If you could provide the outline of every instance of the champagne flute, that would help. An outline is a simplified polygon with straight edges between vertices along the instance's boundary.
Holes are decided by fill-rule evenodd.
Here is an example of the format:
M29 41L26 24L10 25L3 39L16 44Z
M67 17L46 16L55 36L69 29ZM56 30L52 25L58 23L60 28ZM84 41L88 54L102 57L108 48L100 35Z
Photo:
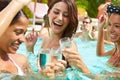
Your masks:
M62 56L61 52L60 47L56 46L51 48L50 52L52 56L52 62L56 62L58 59L62 60Z
M65 38L61 38L60 41L59 40L61 50L64 49L68 49L72 50L72 46L71 39L68 37L63 37ZM72 70L73 77L74 77L74 73L76 73L76 69L75 66L71 66L71 69L69 70ZM64 57L65 57L70 54L66 53L63 53Z
M47 67L46 64L51 62L51 58L50 49L46 48L47 49L40 49L39 52L39 64L41 68L42 70L42 68L46 68Z
M61 50L65 48L70 49L72 47L71 40L69 37L63 37L65 38L61 38L59 41L60 47ZM64 56L67 56L65 55L67 54L63 53Z
M50 51L50 52L52 56L51 61L55 63L59 60L62 60L62 55L61 50L59 46L54 46L56 47L52 47ZM60 77L60 80L65 80L66 76L65 71L59 71L55 70L55 76L58 80Z

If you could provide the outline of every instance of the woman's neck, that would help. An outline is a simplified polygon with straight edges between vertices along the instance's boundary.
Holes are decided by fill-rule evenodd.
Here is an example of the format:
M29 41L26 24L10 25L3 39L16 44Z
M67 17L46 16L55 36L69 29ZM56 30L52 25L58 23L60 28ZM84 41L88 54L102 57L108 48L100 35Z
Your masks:
M52 32L54 31L50 30L50 40L59 40L61 38L62 34L56 34Z
M61 35L60 34L56 34L51 31L50 32L49 38L48 45L47 47L51 48L57 46L59 46L59 41L61 37Z
M9 59L8 54L4 51L0 49L0 59L4 60L8 60Z

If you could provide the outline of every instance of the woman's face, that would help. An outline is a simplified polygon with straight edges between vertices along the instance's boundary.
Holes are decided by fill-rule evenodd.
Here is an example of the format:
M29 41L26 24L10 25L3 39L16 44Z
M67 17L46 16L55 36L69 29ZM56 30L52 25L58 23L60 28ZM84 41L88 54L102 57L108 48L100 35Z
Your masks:
M8 28L5 32L0 38L0 45L1 43L0 48L0 52L9 53L16 53L16 52L18 49L20 44L24 41L25 41L25 39L24 35L27 29L28 23L29 23L26 17L25 16L21 16L16 23L15 23L8 27Z
M68 7L66 3L62 2L59 2L55 4L52 8L48 14L50 26L53 32L57 34L62 34L68 25L69 23L69 18Z
M118 14L112 14L109 19L109 23L108 21L109 25L109 28L111 41L120 43L120 15Z

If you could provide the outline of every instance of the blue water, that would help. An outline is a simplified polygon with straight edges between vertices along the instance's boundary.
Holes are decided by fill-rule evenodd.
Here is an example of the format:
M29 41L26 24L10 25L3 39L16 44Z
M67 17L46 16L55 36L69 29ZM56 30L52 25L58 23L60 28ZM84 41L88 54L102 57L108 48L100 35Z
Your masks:
M105 76L105 73L113 72L116 70L112 68L107 64L107 60L111 57L107 56L109 57L100 57L96 56L96 47L97 41L84 41L79 38L74 38L72 39L76 42L78 49L78 50L83 59L84 62L87 66L92 74L102 74L100 75L104 74ZM20 49L16 52L20 53L24 53L24 56L25 54L28 58L32 68L36 74L37 72L37 66L36 61L38 57L37 52L38 54L38 51L41 46L40 46L42 42L42 40L43 39L39 38L35 46L34 54L32 54L26 51L26 48L24 42L20 47ZM67 69L67 71L66 76L67 76L66 80L92 80L92 79L86 76L82 73L77 71L78 70L72 71L71 69ZM115 46L108 45L105 45L105 49L106 51L111 49ZM61 80L60 78L59 80Z
M109 55L108 57L98 57L96 54L96 49L97 41L84 41L79 38L74 38L75 43L76 42L79 52L82 57L84 62L88 67L91 73L92 72L94 74L98 74L105 70L109 71L110 73L111 71L112 70L113 71L111 68L110 69L108 65L107 64L107 60L109 59ZM112 49L113 47L114 46L106 45L105 44L105 49L106 51Z

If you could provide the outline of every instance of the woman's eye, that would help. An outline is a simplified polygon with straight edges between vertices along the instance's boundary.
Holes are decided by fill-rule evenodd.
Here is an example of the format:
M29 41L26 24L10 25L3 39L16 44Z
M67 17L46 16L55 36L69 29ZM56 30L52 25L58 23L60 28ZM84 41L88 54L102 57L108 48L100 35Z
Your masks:
M115 27L120 28L120 25L115 25Z
M111 26L110 22L109 24L108 22L108 26Z
M55 11L54 12L55 14L59 14L59 12Z
M65 17L69 17L69 15L65 13L65 14L62 15Z
M16 35L22 34L23 32L23 30L15 30Z
M17 35L21 34L21 32L16 32L16 36Z

